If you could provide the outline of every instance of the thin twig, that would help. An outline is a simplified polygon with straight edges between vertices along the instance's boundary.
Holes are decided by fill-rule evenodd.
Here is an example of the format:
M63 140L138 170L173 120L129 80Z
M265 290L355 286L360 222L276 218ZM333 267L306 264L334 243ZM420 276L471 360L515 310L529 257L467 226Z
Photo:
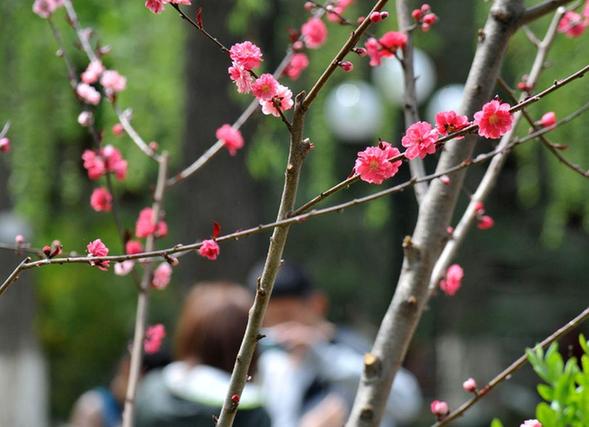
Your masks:
M229 54L229 49L215 37L211 35L208 31L203 28L205 27L199 25L187 15L183 12L179 5L175 4L170 5L179 13L182 18L199 31L220 48L224 53Z
M153 261L148 261L142 264L144 269L139 291L135 323L134 336L132 346L130 368L124 407L122 427L132 427L134 418L134 401L138 382L141 371L141 363L143 351L143 343L145 335L145 327L146 323L149 291L153 266ZM155 225L158 222L165 189L168 160L167 152L163 152L158 161L159 165L158 176L152 207L152 220ZM152 251L154 247L155 238L152 233L146 240L146 251Z
M122 110L117 106L113 105L114 109L119 121L128 135L135 144L144 154L157 162L161 161L161 156L148 145L133 127L130 122L130 118L133 112L130 109Z
M527 355L524 353L508 367L500 373L479 390L477 391L476 395L469 400L465 402L443 419L432 425L432 427L443 427L462 415L497 386L510 377L528 362ZM553 342L556 341L573 330L586 320L589 319L589 306L573 319L540 342L533 348L545 348Z
M528 8L524 13L520 21L520 25L526 25L533 21L546 15L557 9L557 8L566 4L574 0L547 0L542 3Z
M0 287L0 296L2 296L4 292L8 289L8 287L18 279L21 271L24 270L24 267L30 260L29 256L23 260L7 278Z

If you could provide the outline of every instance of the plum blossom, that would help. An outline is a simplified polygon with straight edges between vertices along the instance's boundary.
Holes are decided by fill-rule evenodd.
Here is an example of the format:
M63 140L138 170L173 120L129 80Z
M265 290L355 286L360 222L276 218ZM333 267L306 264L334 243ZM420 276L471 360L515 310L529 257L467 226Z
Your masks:
M76 88L76 93L81 100L87 104L94 105L99 105L101 98L101 94L92 86L88 84L84 83L79 83Z
M136 240L130 240L126 242L125 246L125 250L126 254L132 255L134 254L141 253L143 250L143 246L140 241Z
M487 215L483 215L478 218L477 224L477 228L481 230L486 230L492 228L494 225L494 220L491 216Z
M525 420L520 426L521 427L542 427L542 424L536 419Z
M113 135L117 136L121 136L124 132L124 128L122 124L121 123L117 123L112 126L112 131Z
M166 236L168 233L168 226L166 222L162 220L160 220L156 225L156 229L154 233L154 234L157 238L161 238Z
M107 70L102 73L100 83L105 89L110 96L111 96L122 91L126 88L127 79L116 71L114 70Z
M280 116L279 110L277 108L275 104L276 101L281 111L286 111L292 108L295 102L292 99L292 91L287 87L279 84L277 90L276 95L272 99L265 101L259 100L259 102L262 107L262 113L266 115L272 115L276 117Z
M154 270L152 282L152 286L157 289L163 290L167 287L171 279L172 272L172 268L168 262L163 262Z
M79 115L77 120L79 124L83 127L87 127L91 126L94 122L94 116L92 112L88 111L82 111Z
M436 130L432 128L431 124L422 121L412 124L407 130L405 134L402 138L402 145L406 147L405 156L410 160L418 157L422 159L427 155L435 153L436 149L436 143L438 139L438 134Z
M3 137L4 138L0 138L0 152L6 153L10 151L11 146L11 142L9 138Z
M102 156L105 160L105 166L107 171L114 173L117 179L121 180L125 179L127 173L128 165L127 161L123 159L121 152L116 148L109 144L104 147L101 151Z
M458 290L460 289L462 280L464 276L464 272L461 266L457 264L453 264L448 268L445 276L440 282L440 288L446 295L451 296L455 295Z
M477 384L474 378L468 378L465 382L464 380L463 387L464 391L471 393L472 393L476 392L477 388Z
M145 7L153 12L153 13L157 14L162 13L165 7L165 0L146 0L145 5Z
M484 105L481 111L478 111L474 116L474 121L479 127L478 131L479 135L491 139L495 139L500 137L506 133L512 128L513 118L510 109L510 105L506 103L502 103L497 100L492 100Z
M331 22L337 23L341 21L341 16L353 1L354 0L339 0L334 3L328 11L327 9L327 19Z
M39 16L43 18L48 18L57 9L63 5L63 0L35 0L33 7L33 12Z
M136 222L135 231L135 235L139 238L144 238L154 233L156 229L156 225L153 219L153 208L146 207L140 211L138 218Z
M449 409L448 404L444 401L434 400L430 405L430 409L433 414L437 417L441 417L446 415L447 413L448 415Z
M376 147L369 147L358 153L354 168L354 172L359 175L361 180L369 183L380 184L385 180L395 175L398 171L402 163L401 159L391 163L390 159L400 156L400 151L389 143L383 141Z
M465 127L469 124L469 120L466 116L457 114L455 111L450 111L446 112L441 112L437 113L435 117L436 125L437 132L441 135L447 135L454 132L458 131Z
M551 111L544 114L541 118L539 122L539 124L543 127L550 127L556 125L557 121L557 118L555 113Z
M589 24L587 16L584 18L579 14L573 11L567 11L563 16L559 22L558 27L558 31L565 34L567 37L574 38L579 36L583 34L586 28Z
M108 256L109 250L101 240L102 239L96 239L88 244L87 247L88 257L103 257ZM110 262L111 261L105 260L101 261L90 261L90 264L104 271L108 269Z
M297 53L293 54L289 63L284 71L284 75L285 75L293 80L297 80L302 72L308 67L309 63L308 56L304 53Z
M83 165L87 172L88 176L90 180L97 180L106 173L106 169L105 162L102 156L91 150L85 150L82 155Z
M416 23L421 26L421 30L425 32L429 31L432 25L436 23L438 19L437 15L431 12L431 8L429 4L424 4L418 9L413 10L411 14Z
M96 83L99 79L101 75L105 70L103 65L99 59L93 59L89 64L84 72L82 73L81 78L82 82L90 85Z
M220 252L219 244L213 239L203 240L202 245L199 249L199 255L213 261L216 260Z
M231 67L228 68L228 72L231 80L236 84L238 93L247 93L251 92L254 79L251 73L242 66L234 62Z
M97 212L110 212L112 208L112 196L110 192L104 187L100 187L95 189L92 193L90 200L91 207Z
M230 48L229 54L232 62L248 71L259 66L262 61L262 53L259 47L249 41L235 44Z
M161 324L156 324L148 327L145 333L144 346L144 350L146 354L153 354L159 351L160 348L166 335L165 327Z
M244 143L244 139L239 131L228 124L225 124L216 130L216 138L222 142L229 152L230 156L234 156L239 149L243 147Z
M307 47L313 49L319 48L321 46L325 43L327 36L327 28L323 21L319 18L311 17L306 23L302 25L301 29L301 33L304 37L304 41Z
M114 271L116 275L121 276L125 276L131 272L133 270L135 263L133 260L126 260L122 262L118 262L114 264Z
M255 81L252 85L252 92L255 97L260 101L267 101L272 99L277 93L279 85L278 81L269 73L265 73L255 80Z
M397 50L404 47L407 42L407 37L403 32L386 32L379 40L373 37L368 38L365 44L366 53L370 58L370 66L378 66L382 63L382 58L390 57L395 55Z

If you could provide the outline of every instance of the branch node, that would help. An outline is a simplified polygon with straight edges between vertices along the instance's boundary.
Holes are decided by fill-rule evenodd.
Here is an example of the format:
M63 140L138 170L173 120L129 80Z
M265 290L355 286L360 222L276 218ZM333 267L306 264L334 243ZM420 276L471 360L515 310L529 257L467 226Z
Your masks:
M364 370L367 378L375 377L379 377L381 373L382 369L382 363L378 357L371 353L366 353L364 356Z

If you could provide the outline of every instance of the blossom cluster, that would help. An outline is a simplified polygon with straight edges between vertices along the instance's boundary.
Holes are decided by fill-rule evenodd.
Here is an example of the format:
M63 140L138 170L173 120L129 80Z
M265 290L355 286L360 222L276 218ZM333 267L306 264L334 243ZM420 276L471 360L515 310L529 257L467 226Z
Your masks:
M33 7L33 12L39 16L43 18L48 18L60 7L64 4L63 0L35 0Z
M115 70L107 70L99 59L95 59L90 62L85 70L80 77L81 82L76 87L76 94L85 104L97 106L101 100L101 93L93 85L99 82L109 100L114 100L117 94L125 89L127 84L127 79Z
M106 145L105 147L97 150L85 150L82 155L83 165L86 170L90 180L96 180L108 173L114 173L116 178L119 180L125 179L127 173L128 165L127 161L123 159L121 152L118 149L111 145Z
M580 14L574 11L569 11L565 12L558 25L558 30L560 33L564 33L567 37L574 38L581 36L589 25L589 2L586 2L585 6L584 11Z
M144 344L144 350L146 354L152 354L157 353L160 349L164 339L166 335L165 327L161 324L157 324L148 327L145 333Z
M432 25L433 25L438 21L438 17L432 12L429 4L422 4L421 7L412 11L412 17L423 32L429 31Z

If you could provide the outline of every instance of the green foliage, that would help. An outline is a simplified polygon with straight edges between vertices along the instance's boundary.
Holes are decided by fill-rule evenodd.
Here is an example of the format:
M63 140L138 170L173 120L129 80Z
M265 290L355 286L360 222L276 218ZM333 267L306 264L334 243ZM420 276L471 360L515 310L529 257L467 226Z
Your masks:
M584 336L580 334L579 341L584 353L581 357L581 367L576 358L572 357L565 361L559 352L557 343L553 343L545 353L540 346L526 351L528 359L537 375L546 383L537 385L538 395L545 401L538 404L536 410L536 417L544 427L581 427L589 425L589 346Z
M490 425L490 427L504 427L502 422L498 419L496 418L494 419L493 419Z

